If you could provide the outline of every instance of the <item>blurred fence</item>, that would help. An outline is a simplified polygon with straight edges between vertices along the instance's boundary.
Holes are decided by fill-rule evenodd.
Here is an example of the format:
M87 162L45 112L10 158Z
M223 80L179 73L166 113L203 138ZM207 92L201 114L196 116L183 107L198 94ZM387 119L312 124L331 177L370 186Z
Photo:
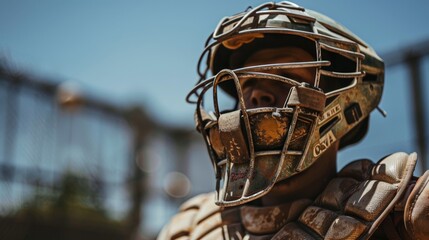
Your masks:
M191 130L163 127L147 117L143 109L136 107L118 107L109 103L85 96L73 85L34 78L30 75L12 71L1 65L0 73L0 239L137 239L153 237L161 225L171 213L163 213L161 209L176 209L182 198L189 194L190 183L187 177L180 173L173 174L163 192L156 179L162 179L161 175L153 175L154 170L165 174L172 169L187 169L185 159L189 157L181 147L189 148L193 143ZM169 146L163 146L164 151L169 150L170 165L163 166L163 172L156 168L160 163L154 162L157 158L150 149L156 145L157 134L171 140ZM163 204L158 207L158 211L145 214L148 205L155 200L160 203L159 198ZM149 214L165 214L159 217L157 226L151 225ZM171 184L180 182L184 183L177 187Z
M420 160L422 164L422 171L424 172L429 166L429 159L428 150L429 146L428 135L428 111L427 113L428 106L427 101L428 101L425 84L424 77L425 72L423 68L425 59L427 61L429 54L429 39L425 39L421 41L401 48L394 49L381 55L385 62L386 69L391 69L398 66L402 66L407 69L408 75L407 83L410 87L409 100L410 104L409 113L412 117L415 137L414 143Z

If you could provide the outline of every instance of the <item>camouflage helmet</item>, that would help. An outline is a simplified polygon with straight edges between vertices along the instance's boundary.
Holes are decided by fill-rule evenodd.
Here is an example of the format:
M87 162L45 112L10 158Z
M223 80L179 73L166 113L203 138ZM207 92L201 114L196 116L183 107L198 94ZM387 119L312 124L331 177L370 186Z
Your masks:
M384 81L384 64L372 48L344 27L324 15L289 2L274 3L270 2L234 15L223 18L209 38L198 63L199 81L188 95L187 101L196 104L195 118L197 129L204 137L216 175L217 204L223 206L233 206L254 200L269 192L275 183L300 173L312 165L333 143L340 141L340 148L355 142L365 136L370 112L378 106L382 93ZM288 91L284 93L287 97L283 107L248 108L244 102L240 81L250 78L278 81L289 86ZM243 67L243 62L251 53L263 48L275 48L291 45L307 49L312 55L315 61L267 64L257 66ZM313 85L288 77L266 73L273 69L290 69L292 68L312 68L315 72L315 80ZM236 106L230 110L221 109L218 96L222 89L236 100ZM211 102L212 112L207 111L208 106L207 102Z

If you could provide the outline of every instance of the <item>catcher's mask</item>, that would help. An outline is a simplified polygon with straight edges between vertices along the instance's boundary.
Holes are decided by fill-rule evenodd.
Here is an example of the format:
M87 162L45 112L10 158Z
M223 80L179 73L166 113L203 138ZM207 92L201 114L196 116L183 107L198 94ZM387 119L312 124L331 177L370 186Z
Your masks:
M215 170L217 195L216 204L223 206L232 206L251 201L265 194L278 182L308 169L335 141L340 141L340 147L356 142L365 135L369 114L378 104L382 93L384 78L384 63L369 46L342 26L323 15L300 7L289 2L263 4L257 7L221 20L216 29L210 36L198 65L200 80L187 96L187 101L196 104L195 120L198 131L203 135ZM245 103L242 84L250 79L260 81L272 81L283 85L285 99L280 106L250 107ZM291 46L303 49L311 55L313 60L301 62L268 63L244 67L246 60L254 53L263 49L280 49L286 46ZM314 79L303 81L296 76L280 75L275 73L292 71L290 69L310 69L314 74ZM225 102L220 99L221 94L234 98L233 105L226 107L220 106ZM209 77L209 70L213 71L213 76ZM212 110L207 111L211 104Z

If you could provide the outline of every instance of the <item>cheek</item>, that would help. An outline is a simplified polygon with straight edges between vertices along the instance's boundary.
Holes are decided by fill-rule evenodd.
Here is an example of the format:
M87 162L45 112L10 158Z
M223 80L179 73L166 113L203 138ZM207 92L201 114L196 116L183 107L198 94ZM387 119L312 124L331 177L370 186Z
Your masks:
M301 75L302 77L302 81L305 82L309 83L310 85L314 85L315 83L315 75L316 77L315 71L307 71Z
M246 107L250 107L252 106L251 102L251 98L252 92L250 88L247 88L242 90L243 95L243 99Z
M278 95L276 99L276 107L283 107L285 103L288 93L289 92L283 92L278 94L276 95Z
M283 84L278 84L278 85L272 88L272 93L275 95L276 103L275 102L276 107L283 107L287 97L290 90L290 87Z
M292 80L293 79L300 82L306 82L314 86L316 73L315 69L295 69L297 70L293 71L295 78L292 77Z
M244 100L245 99L250 97L252 91L251 88L245 88L243 89L242 87L242 92Z

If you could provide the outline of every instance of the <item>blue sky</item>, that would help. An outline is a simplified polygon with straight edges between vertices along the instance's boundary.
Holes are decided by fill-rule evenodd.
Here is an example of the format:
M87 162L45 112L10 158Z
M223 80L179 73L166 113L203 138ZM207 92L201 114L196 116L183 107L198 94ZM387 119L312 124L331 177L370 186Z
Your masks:
M156 118L168 124L193 126L193 106L185 104L184 97L196 81L196 62L203 48L203 43L221 18L243 10L250 5L257 6L265 1L233 1L229 0L147 1L80 0L66 1L44 0L0 0L0 56L5 57L18 68L46 78L76 82L86 91L110 102L124 104L132 102L145 105ZM375 48L377 52L384 53L429 37L429 29L426 25L429 8L429 2L422 0L411 1L371 0L358 1L346 0L318 1L303 1L294 1L305 7L324 13L347 27ZM409 118L398 110L407 110L406 102L400 99L407 99L407 85L399 80L406 76L403 70L394 68L387 73L386 89L391 95L384 96L381 106L394 112L387 121L375 116L375 128L385 132L387 141L406 142L413 138ZM388 131L391 127L402 123L406 124L401 131ZM376 134L376 139L369 142L373 148L378 139ZM404 140L394 140L401 135Z

